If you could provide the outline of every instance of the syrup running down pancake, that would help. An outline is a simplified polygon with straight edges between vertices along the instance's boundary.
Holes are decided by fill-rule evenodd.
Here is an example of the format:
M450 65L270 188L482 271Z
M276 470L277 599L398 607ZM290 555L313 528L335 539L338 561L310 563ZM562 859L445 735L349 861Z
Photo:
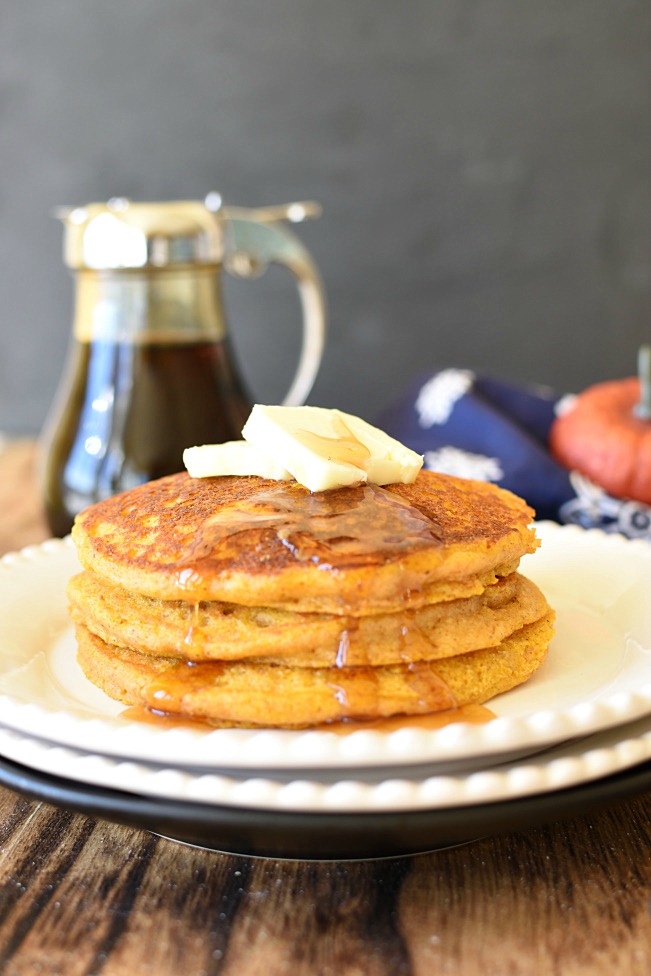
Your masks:
M516 572L473 597L432 604L396 613L366 614L361 616L326 614L308 614L265 607L247 607L229 603L165 601L134 595L85 571L71 579L68 588L72 619L110 643L137 648L144 654L198 661L251 659L292 666L317 667L385 665L420 660L435 660L498 644L520 627L534 622L547 612L547 603L537 586Z
M530 523L534 512L519 498L493 485L422 471L414 483L385 486L361 485L312 494L301 485L245 476L195 479L184 473L157 480L93 505L78 516L72 532L83 567L130 591L165 600L216 600L251 606L279 607L304 612L347 613L389 612L482 592L486 585L515 570L521 556L536 549L538 543Z
M248 661L192 664L178 659L146 656L134 650L108 645L81 625L76 628L80 663L88 678L111 696L130 705L142 704L152 709L221 726L278 726L286 728L304 728L342 719L366 720L381 717L437 712L487 700L527 679L543 660L553 631L550 611L538 621L514 633L497 646L435 661L375 667L302 668Z
M81 667L90 680L118 700L220 725L304 727L347 718L372 719L384 716L428 713L484 701L525 681L541 663L553 632L553 614L539 588L516 572L521 557L537 548L532 511L522 499L492 485L421 471L412 484L360 485L311 493L297 482L279 482L253 476L193 478L183 473L151 482L92 506L77 517L72 534L84 571L69 582L70 611L76 626Z

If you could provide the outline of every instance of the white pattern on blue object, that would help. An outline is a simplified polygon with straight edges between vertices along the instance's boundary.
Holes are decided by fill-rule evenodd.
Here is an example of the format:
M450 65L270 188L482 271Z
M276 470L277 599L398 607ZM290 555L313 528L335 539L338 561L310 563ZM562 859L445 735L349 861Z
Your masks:
M574 394L565 394L555 403L554 412L557 417L563 416L571 411L576 404L578 397Z
M559 519L562 523L579 525L585 528L596 527L608 533L620 533L629 538L639 538L651 540L651 508L639 502L617 499L607 494L604 490L582 474L573 471L569 477L577 496L564 503L559 509Z
M424 463L426 469L455 476L490 482L498 482L503 476L503 471L498 458L468 452L451 446L447 446L437 450L425 452Z
M475 379L475 374L468 370L450 368L440 372L426 382L419 392L416 400L415 407L419 420L419 425L424 428L430 427L436 424L443 424L447 422L457 401L472 387Z

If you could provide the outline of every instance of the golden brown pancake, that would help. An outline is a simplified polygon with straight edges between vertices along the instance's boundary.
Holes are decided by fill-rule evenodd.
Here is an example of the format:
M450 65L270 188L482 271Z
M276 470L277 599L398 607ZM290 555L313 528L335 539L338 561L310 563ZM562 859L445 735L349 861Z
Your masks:
M161 600L217 601L253 607L283 608L302 612L361 615L397 611L482 592L487 585L514 571L521 556L538 546L530 523L534 512L518 497L493 485L421 470L414 484L380 487L363 485L312 494L297 483L233 477L194 479L184 473L151 482L93 505L78 516L72 531L82 565L104 579L131 592Z
M540 620L521 629L496 646L436 661L369 668L301 668L250 662L190 664L177 658L154 657L105 643L81 624L76 625L80 665L90 680L114 698L130 705L141 705L186 718L199 719L215 725L235 725L301 728L341 719L358 719L429 713L473 703L482 703L526 680L543 660L553 629L551 611Z
M550 608L537 586L519 574L512 574L475 596L389 614L364 615L360 617L329 614L304 614L271 608L209 602L191 604L180 601L164 601L133 594L86 571L71 578L68 588L72 619L82 623L105 641L161 657L180 657L194 661L258 659L290 666L315 667L386 665L408 661L435 660L498 644L513 632L543 617Z
M191 478L186 473L160 479L94 505L78 516L72 533L84 571L70 581L68 591L79 647L79 661L88 678L117 700L219 725L305 727L344 718L377 718L433 712L484 701L526 680L540 663L551 638L553 615L538 587L515 572L521 556L537 548L531 510L523 500L493 485L422 471L412 485L361 485L312 494L300 485L251 477Z

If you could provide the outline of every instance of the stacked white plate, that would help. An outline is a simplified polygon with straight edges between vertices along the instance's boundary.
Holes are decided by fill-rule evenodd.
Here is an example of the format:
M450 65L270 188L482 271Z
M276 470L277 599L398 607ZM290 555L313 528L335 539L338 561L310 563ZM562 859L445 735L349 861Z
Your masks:
M238 844L227 836L220 846L220 826L237 812L243 825L255 814L257 823L292 824L292 831L356 823L371 830L374 824L408 825L410 815L430 825L430 841L413 841L415 850L452 841L448 824L468 818L468 840L481 826L481 811L513 810L515 823L520 802L537 798L549 817L557 797L562 811L569 791L612 778L651 759L651 545L596 531L539 522L540 550L522 561L522 571L540 586L557 613L557 632L545 662L529 683L490 702L495 719L482 724L452 723L437 730L405 727L391 732L359 730L345 736L326 731L202 730L134 720L123 706L108 698L85 679L76 662L74 637L66 614L65 583L79 567L70 540L56 540L3 557L0 569L0 782L31 793L93 811L93 797L110 798L116 817L156 830L161 824L146 821L151 800L168 816L171 832L187 840L181 825L184 815L202 825L190 836L194 842L237 850ZM311 842L316 856L331 856L315 842ZM280 840L270 853L284 854ZM238 849L254 849L244 839Z

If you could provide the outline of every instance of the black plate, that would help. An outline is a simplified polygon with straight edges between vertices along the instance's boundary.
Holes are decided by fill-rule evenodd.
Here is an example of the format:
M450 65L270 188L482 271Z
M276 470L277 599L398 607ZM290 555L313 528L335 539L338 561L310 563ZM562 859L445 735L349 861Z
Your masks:
M0 758L0 785L60 807L70 808L94 817L145 829L178 841L218 851L242 855L309 860L366 859L410 855L466 843L481 837L522 829L581 814L651 788L651 761L597 781L565 790L501 802L425 811L421 810L393 813L297 813L221 806L149 797L88 785L73 780L52 776Z

